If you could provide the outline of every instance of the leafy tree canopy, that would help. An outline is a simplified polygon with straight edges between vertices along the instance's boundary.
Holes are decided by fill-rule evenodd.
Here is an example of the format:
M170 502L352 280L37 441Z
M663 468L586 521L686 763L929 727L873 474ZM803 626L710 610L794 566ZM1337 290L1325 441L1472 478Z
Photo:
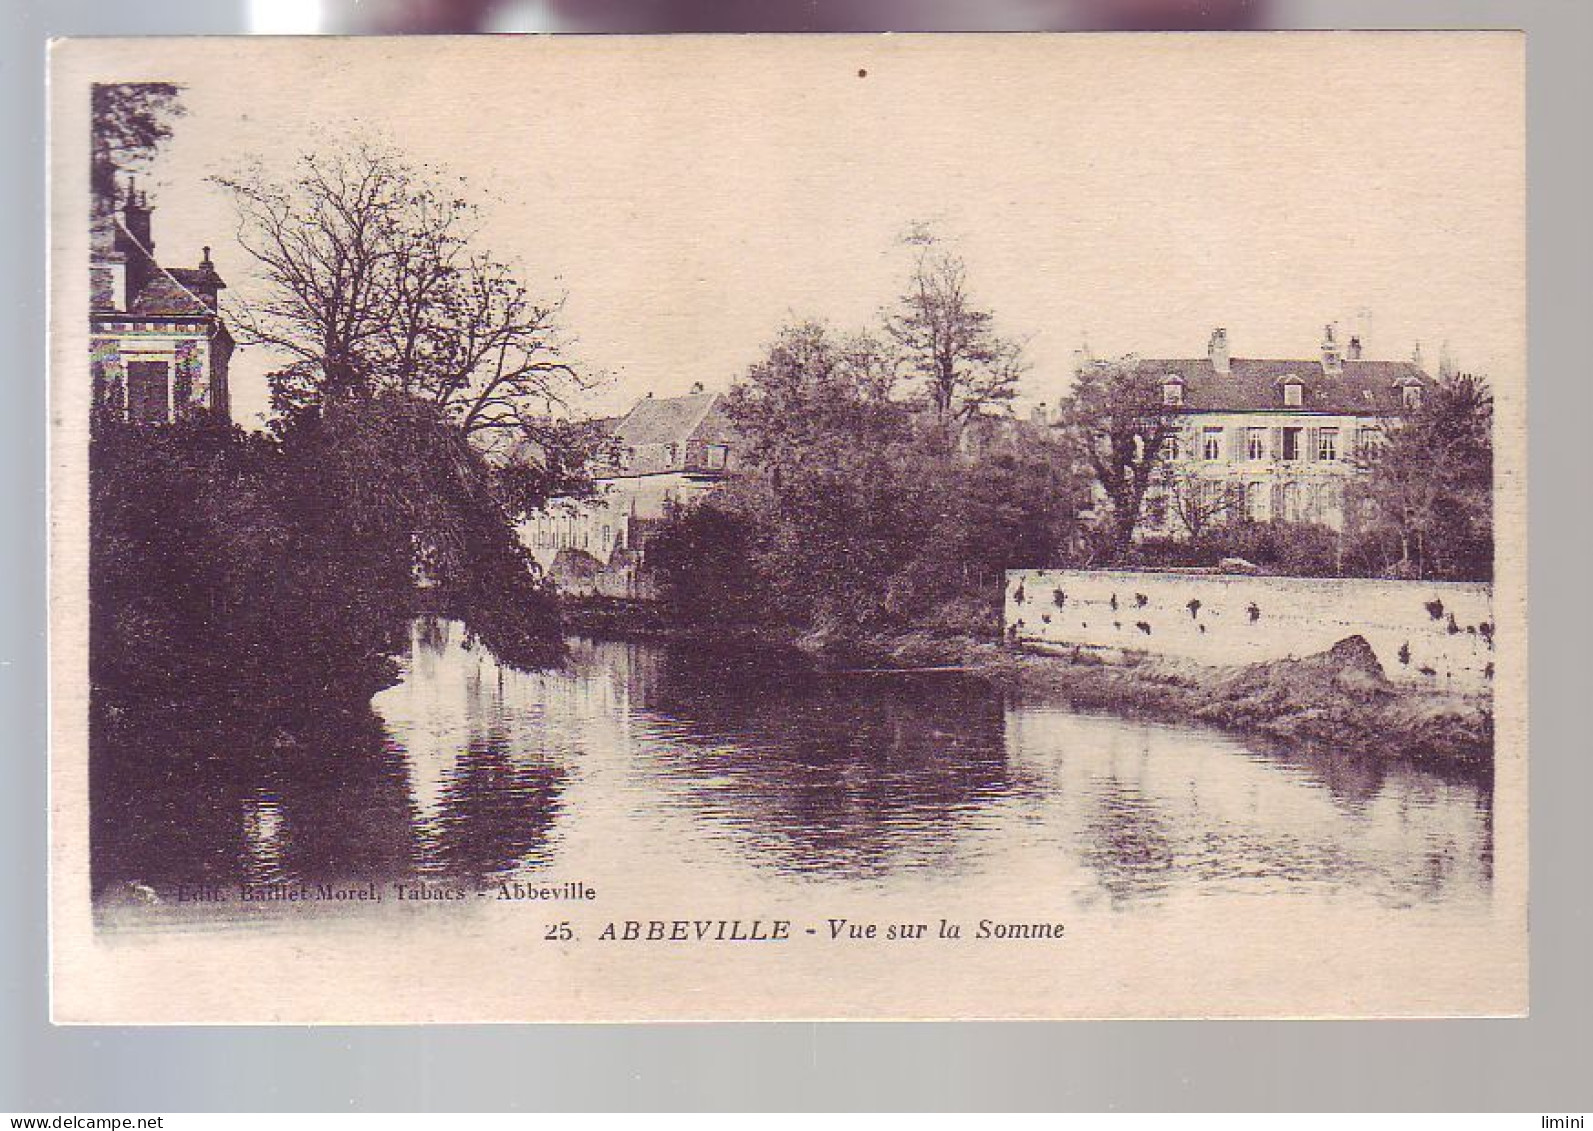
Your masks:
M170 138L172 121L186 113L180 100L182 87L166 82L94 84L91 89L91 190L100 205L113 203L119 189L118 178L134 174L144 167L162 143Z

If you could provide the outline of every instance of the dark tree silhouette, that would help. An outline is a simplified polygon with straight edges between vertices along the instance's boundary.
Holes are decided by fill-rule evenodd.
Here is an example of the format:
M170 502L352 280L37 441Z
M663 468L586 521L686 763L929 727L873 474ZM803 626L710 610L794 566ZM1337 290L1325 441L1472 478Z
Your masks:
M1397 545L1397 556L1389 571L1412 577L1482 579L1492 577L1493 397L1485 378L1460 373L1440 381L1408 415L1388 421L1380 441L1361 457L1367 473L1358 490L1361 505L1368 511L1368 536Z
M98 202L112 203L119 191L118 178L137 173L171 135L171 121L185 113L180 98L182 87L168 82L94 84L91 89L91 189Z
M1175 430L1176 416L1164 405L1158 379L1133 358L1112 362L1094 362L1079 370L1072 393L1062 406L1061 424L1080 463L1093 475L1110 509L1107 527L1110 551L1115 558L1129 551L1166 442Z

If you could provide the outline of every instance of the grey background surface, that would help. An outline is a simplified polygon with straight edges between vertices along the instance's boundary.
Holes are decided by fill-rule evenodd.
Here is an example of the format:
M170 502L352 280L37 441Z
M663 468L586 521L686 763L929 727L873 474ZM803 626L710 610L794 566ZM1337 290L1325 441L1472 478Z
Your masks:
M1532 1019L1499 1022L919 1024L330 1029L58 1029L47 1023L46 780L44 47L46 36L246 31L242 3L98 3L13 0L4 11L5 263L0 289L9 353L0 430L0 860L0 1110L38 1113L224 1110L783 1109L1358 1109L1586 1111L1591 1094L1590 893L1588 700L1593 607L1590 596L1593 382L1588 351L1593 245L1588 186L1593 183L1593 7L1582 0L1293 2L1275 5L1273 27L1520 27L1528 30L1531 356ZM956 26L941 3L932 25L905 15L882 27Z

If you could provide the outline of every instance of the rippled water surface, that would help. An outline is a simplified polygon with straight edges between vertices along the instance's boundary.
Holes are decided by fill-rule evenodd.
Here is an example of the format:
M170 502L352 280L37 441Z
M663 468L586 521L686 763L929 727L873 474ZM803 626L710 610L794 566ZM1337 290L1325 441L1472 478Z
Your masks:
M402 682L376 695L369 712L347 717L120 720L96 734L93 776L93 879L102 904L204 884L426 881L481 886L512 878L551 882L635 872L656 888L799 894L806 888L959 893L1015 880L1078 907L1131 910L1211 894L1281 895L1318 904L1348 899L1388 906L1487 903L1493 854L1489 784L1342 752L1268 750L1215 731L1077 712L1057 703L1020 701L962 675L818 674L670 645L574 640L566 669L530 675L502 668L449 620L417 620Z

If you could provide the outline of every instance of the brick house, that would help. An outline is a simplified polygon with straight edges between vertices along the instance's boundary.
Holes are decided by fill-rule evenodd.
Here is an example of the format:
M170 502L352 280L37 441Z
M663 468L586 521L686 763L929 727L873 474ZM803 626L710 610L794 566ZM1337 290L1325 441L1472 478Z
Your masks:
M91 223L91 369L96 410L140 424L166 423L205 411L230 420L228 369L235 343L218 314L218 292L226 286L216 271L207 246L197 268L166 267L155 259L148 197L130 186L122 206L97 201Z

